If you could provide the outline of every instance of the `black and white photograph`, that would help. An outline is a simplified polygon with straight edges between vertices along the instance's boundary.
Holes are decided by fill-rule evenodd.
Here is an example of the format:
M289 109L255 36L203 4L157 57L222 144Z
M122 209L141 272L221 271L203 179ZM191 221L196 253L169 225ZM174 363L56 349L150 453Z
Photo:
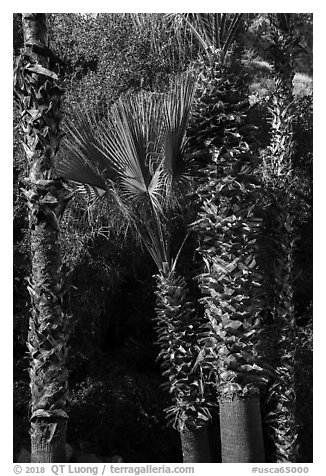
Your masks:
M13 186L13 375L13 436L11 461L15 473L68 474L72 473L109 474L132 468L129 473L196 473L197 463L213 463L222 476L225 463L252 463L236 474L262 473L268 468L308 474L313 462L313 23L314 13L142 13L13 13ZM211 8L228 9L228 4L216 4Z

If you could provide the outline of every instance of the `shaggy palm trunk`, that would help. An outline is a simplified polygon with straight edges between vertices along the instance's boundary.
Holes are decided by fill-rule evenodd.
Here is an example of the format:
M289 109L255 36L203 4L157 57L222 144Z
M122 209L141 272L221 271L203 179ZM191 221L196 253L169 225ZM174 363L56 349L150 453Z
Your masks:
M22 15L24 38L24 49L16 69L15 88L15 97L21 112L21 124L28 174L25 180L25 192L29 214L32 270L28 288L31 298L32 308L27 345L30 353L31 423L31 463L65 462L66 427L67 417L66 409L67 375L66 365L67 349L67 321L61 306L64 286L62 277L58 219L63 211L70 195L61 179L55 176L54 161L61 137L59 129L60 117L59 109L62 91L57 85L57 75L49 69L50 60L47 45L47 14L26 13Z
M165 263L160 273L157 277L157 316L155 321L158 340L161 350L158 357L162 361L163 376L168 380L164 386L172 395L172 404L166 411L168 422L174 426L180 433L183 456L183 462L211 462L210 456L207 432L207 425L210 415L207 406L202 372L200 367L195 367L196 360L200 349L198 343L203 330L196 312L192 304L187 297L187 286L185 280L181 277Z
M197 191L199 208L198 220L192 225L199 238L199 251L205 263L204 273L197 277L204 296L202 300L211 332L210 354L215 353L212 370L218 373L215 377L220 406L222 462L264 462L264 454L259 403L259 386L267 382L269 371L259 356L258 347L260 331L260 320L263 308L261 285L262 281L258 263L258 240L261 221L259 213L260 193L260 184L255 175L257 165L241 132L248 104L241 95L241 77L236 70L232 71L217 60L212 67L202 73L202 90L192 130L194 145L206 164L202 169L202 182Z
M296 346L296 327L294 314L293 293L293 249L294 245L291 206L291 201L287 191L282 194L278 194L277 205L274 201L274 226L272 230L275 242L274 247L275 258L274 265L274 279L272 283L272 312L274 331L276 338L276 350L273 357L279 378L269 389L268 402L269 411L266 419L269 424L269 431L275 447L272 452L272 461L281 462L296 462L296 446L298 427L296 420L295 362Z
M298 426L296 422L295 361L296 345L296 328L294 312L293 285L293 256L295 239L294 230L295 211L292 191L294 179L292 162L293 150L293 116L291 110L293 98L294 56L296 45L295 35L292 27L291 14L278 14L274 16L272 57L276 81L276 88L270 108L271 118L271 143L263 158L263 174L265 185L270 197L269 234L272 240L273 264L272 279L269 279L272 322L276 350L271 357L273 361L279 377L269 390L268 401L268 409L266 420L269 425L269 431L273 444L271 460L277 462L296 462L296 444L298 432Z
M281 462L295 462L295 452L298 429L295 416L296 406L295 377L296 329L294 311L293 288L293 257L295 237L293 224L294 218L294 209L291 189L293 176L291 160L292 152L292 118L287 102L278 87L271 110L273 116L272 125L272 143L264 158L263 168L265 185L270 194L271 198L269 222L269 233L272 239L273 265L273 273L269 280L272 323L276 349L271 357L278 374L279 378L270 388L268 398L268 409L266 420L269 425L269 430L274 446L272 453L272 461Z

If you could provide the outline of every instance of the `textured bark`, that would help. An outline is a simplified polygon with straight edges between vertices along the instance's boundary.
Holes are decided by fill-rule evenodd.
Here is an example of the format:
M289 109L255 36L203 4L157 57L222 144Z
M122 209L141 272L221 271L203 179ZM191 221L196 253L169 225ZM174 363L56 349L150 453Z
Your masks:
M67 423L66 419L58 419L52 422L47 419L38 418L35 422L32 423L31 430L31 463L51 463L66 462L66 431Z
M220 402L220 419L222 450L222 463L228 463L265 462L261 418L259 400L258 396L248 398L236 398L232 400L224 400Z
M296 345L296 324L294 304L294 279L295 223L296 215L302 211L296 209L293 194L293 186L295 179L293 164L294 151L293 134L293 82L297 42L291 14L276 14L273 23L273 47L271 51L275 77L275 90L269 110L271 115L271 142L264 155L264 174L265 186L271 196L268 229L272 244L271 248L273 259L273 274L268 277L270 310L273 321L272 328L275 340L274 346L271 350L269 358L276 370L278 377L270 388L267 400L265 420L268 426L269 441L271 441L270 462L296 462L298 431L299 426L296 417L295 363Z
M24 193L27 200L31 238L31 254L32 270L28 288L31 298L32 308L27 345L30 353L31 423L31 462L65 462L66 424L67 419L66 408L67 381L68 373L66 369L67 345L67 318L62 311L62 298L64 291L61 262L59 219L71 195L64 183L55 173L55 158L61 140L60 127L60 103L63 92L59 86L57 73L49 70L50 54L47 45L47 14L28 13L22 15L22 21L25 45L15 73L15 97L20 109L27 168Z
M42 222L34 225L31 236L32 272L29 289L32 301L32 310L28 338L28 346L31 356L30 374L31 402L32 422L39 417L43 419L46 415L51 419L56 417L60 419L68 417L65 412L68 373L66 369L67 347L66 343L67 333L67 326L66 317L62 311L61 306L60 291L63 285L61 274L61 254L58 233L49 227L46 223Z
M272 285L271 308L274 330L276 337L275 347L270 359L272 359L279 377L270 388L269 392L266 417L269 433L274 444L271 454L271 460L277 462L296 462L296 449L298 434L298 424L296 420L295 360L296 348L296 327L293 292L293 268L294 264L293 255L294 249L293 206L289 192L290 185L288 189L277 193L277 200L274 204L271 214L274 219L274 224L271 228L274 240L274 273Z
M200 151L203 165L201 182L196 191L199 207L198 218L192 226L199 239L199 250L204 262L204 272L197 277L204 296L201 300L205 307L205 316L209 324L210 337L207 341L210 359L202 359L201 366L210 365L221 404L221 433L223 462L245 462L264 461L261 424L258 399L248 397L257 395L259 387L267 383L273 371L262 358L259 346L261 330L260 324L264 314L264 299L263 282L259 262L259 242L262 219L260 215L261 199L261 182L257 178L257 162L251 151L242 128L249 104L244 86L245 77L241 76L238 64L221 65L217 56L215 64L208 68L204 62L196 115L194 114L193 138L194 148Z
M159 344L161 349L158 358L161 362L162 374L167 380L162 387L168 390L172 398L172 405L165 410L168 423L173 425L178 430L183 429L185 420L188 428L195 428L202 427L210 418L210 413L207 405L205 391L205 382L200 368L195 364L200 348L199 341L203 333L202 323L191 300L185 279L166 265L157 276L157 287L156 291L157 299L155 325Z
M209 447L208 435L207 430L207 425L197 428L190 428L186 426L184 428L180 433L183 457L183 463L207 463L211 462L211 457Z
M48 40L47 15L43 13L23 13L22 16L23 27L24 41L25 48L30 45L34 45L38 46L42 48L47 46ZM43 62L47 60L43 56Z

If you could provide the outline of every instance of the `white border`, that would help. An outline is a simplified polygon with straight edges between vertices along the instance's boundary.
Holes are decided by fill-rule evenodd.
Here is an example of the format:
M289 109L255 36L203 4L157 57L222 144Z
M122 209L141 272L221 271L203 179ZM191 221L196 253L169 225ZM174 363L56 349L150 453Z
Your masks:
M3 474L12 474L12 313L12 148L12 14L24 10L44 11L56 13L61 12L71 13L76 12L89 13L89 6L95 12L173 12L206 12L216 11L217 7L228 12L287 12L314 13L314 201L314 343L314 415L314 464L308 464L311 474L325 474L325 447L324 443L325 417L324 401L326 394L324 389L326 360L325 353L325 304L324 300L325 290L325 267L326 213L325 183L326 144L325 140L326 114L325 102L326 88L326 79L324 65L326 58L325 43L325 8L321 1L298 1L294 2L276 1L266 3L261 1L236 2L230 1L223 3L191 1L184 2L166 1L161 4L153 2L103 2L93 1L84 5L60 0L49 4L43 1L26 2L20 1L9 2L2 7L1 43L2 47L1 66L1 170L2 182L0 187L1 199L1 262L2 266L1 279L2 318L1 360L2 377L1 394L2 431L0 433L0 463L4 470ZM196 465L196 474L211 474L217 470L221 475L238 474L250 474L250 469L253 465L244 464L230 465ZM274 465L260 465L268 468ZM9 462L8 472L5 468Z

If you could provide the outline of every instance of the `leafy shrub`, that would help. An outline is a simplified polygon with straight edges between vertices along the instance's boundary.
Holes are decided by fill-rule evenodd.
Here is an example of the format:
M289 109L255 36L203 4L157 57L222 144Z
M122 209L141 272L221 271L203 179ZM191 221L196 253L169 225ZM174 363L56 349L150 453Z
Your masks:
M148 377L129 371L126 367L122 367L116 362L111 362L107 367L105 375L88 377L82 382L71 389L69 401L70 405L70 422L68 432L68 439L74 446L86 452L93 452L100 455L111 456L118 453L127 462L170 462L181 461L181 457L177 435L174 430L166 429L163 412L167 396L163 397L159 388L160 380L154 373Z

